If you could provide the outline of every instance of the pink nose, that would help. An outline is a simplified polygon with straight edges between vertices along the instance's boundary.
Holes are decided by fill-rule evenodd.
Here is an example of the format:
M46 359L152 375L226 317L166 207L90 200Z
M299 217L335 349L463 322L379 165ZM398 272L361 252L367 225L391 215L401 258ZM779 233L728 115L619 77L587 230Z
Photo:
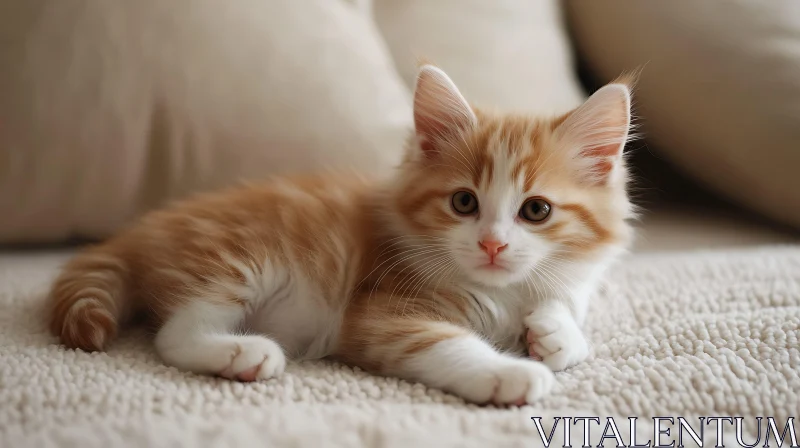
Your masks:
M507 248L507 244L500 242L496 240L484 240L479 242L479 245L485 253L487 253L492 259L500 252Z

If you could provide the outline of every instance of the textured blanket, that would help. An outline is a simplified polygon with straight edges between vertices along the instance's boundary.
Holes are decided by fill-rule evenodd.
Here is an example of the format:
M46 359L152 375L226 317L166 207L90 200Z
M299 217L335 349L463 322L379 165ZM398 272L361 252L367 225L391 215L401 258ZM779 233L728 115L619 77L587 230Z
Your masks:
M637 443L646 443L653 435L651 416L686 417L698 431L697 416L740 416L753 425L757 416L774 417L779 429L800 410L800 246L768 246L737 250L639 254L630 256L613 271L608 287L595 299L586 330L595 349L591 360L557 375L557 390L533 406L506 409L472 406L442 392L395 379L374 377L358 370L324 361L290 366L282 378L258 384L242 384L184 373L160 364L142 331L129 332L106 353L93 354L64 350L48 335L41 319L43 292L68 253L6 253L0 256L0 447L66 446L83 448L117 446L187 447L202 446L543 446L534 416L540 418L546 436L554 423L564 425L551 417L600 417L601 426L589 426L594 447L609 417L615 416L625 445L629 444L628 416L641 416ZM582 423L572 422L572 446L583 444ZM705 446L714 446L715 429L709 425L705 431ZM736 447L732 426L727 425L725 443ZM553 446L563 446L562 429L558 426ZM755 440L754 426L747 428L748 444ZM614 439L606 439L605 446L617 446ZM674 424L672 434L665 442L677 439Z

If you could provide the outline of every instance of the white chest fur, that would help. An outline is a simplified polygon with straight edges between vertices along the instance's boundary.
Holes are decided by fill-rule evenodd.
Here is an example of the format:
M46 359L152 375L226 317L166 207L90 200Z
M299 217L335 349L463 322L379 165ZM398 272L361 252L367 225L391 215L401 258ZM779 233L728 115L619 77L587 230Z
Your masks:
M517 350L522 347L521 343L525 330L523 322L525 316L532 312L539 300L537 296L529 292L524 288L503 288L463 287L461 293L468 305L468 318L473 327L489 341L499 348L506 350Z

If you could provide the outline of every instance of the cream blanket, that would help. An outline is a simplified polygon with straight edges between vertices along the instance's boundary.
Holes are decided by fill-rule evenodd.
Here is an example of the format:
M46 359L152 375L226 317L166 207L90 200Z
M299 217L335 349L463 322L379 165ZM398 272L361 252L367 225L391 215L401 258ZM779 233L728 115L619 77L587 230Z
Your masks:
M41 323L42 293L67 253L6 253L0 256L0 447L70 446L83 448L117 446L179 447L210 446L542 446L532 416L599 417L616 416L624 442L628 444L627 416L713 416L774 417L780 428L800 410L800 246L767 246L753 249L632 255L614 270L609 286L594 302L587 331L595 346L592 360L558 375L558 390L534 406L506 409L469 407L454 397L397 379L379 378L339 365L322 362L290 366L282 378L263 383L246 385L182 373L161 364L140 331L123 337L108 353L91 354L62 350ZM653 434L652 420L635 429L643 434L636 442L646 442ZM582 445L580 425L574 427L571 441L576 448ZM706 446L712 446L713 427L706 427ZM603 428L591 427L595 447ZM553 446L563 446L559 428ZM543 419L546 433L555 420ZM730 437L724 443L737 446Z

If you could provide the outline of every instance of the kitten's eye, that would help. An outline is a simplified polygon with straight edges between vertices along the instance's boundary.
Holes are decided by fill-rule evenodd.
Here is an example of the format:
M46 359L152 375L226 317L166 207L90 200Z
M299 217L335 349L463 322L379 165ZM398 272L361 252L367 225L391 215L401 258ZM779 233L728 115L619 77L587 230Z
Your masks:
M474 214L478 209L478 202L476 197L472 193L465 191L459 191L454 194L451 201L453 209L459 214L466 215Z
M521 208L519 213L522 218L528 221L538 223L543 221L550 215L551 207L549 203L543 199L539 198L534 198L525 202Z

